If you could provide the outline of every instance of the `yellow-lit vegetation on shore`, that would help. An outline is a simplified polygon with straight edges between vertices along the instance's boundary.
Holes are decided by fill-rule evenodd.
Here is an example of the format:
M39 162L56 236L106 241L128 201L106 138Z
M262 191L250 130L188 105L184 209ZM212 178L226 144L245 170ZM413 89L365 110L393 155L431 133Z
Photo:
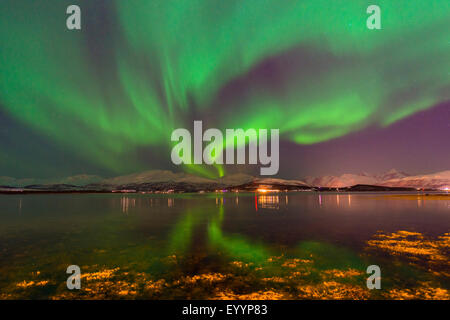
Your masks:
M247 261L239 259L224 261L220 268L214 270L208 269L191 273L177 273L176 268L187 257L170 255L162 257L161 261L168 269L173 268L171 272L158 275L125 267L109 267L105 265L82 265L81 290L68 290L65 281L58 281L43 272L34 272L11 285L0 294L0 299L20 299L33 297L36 293L48 292L48 299L219 299L244 300L313 299L450 299L448 288L432 278L449 279L449 267L448 254L450 247L450 232L434 238L417 232L401 230L391 233L378 232L368 242L362 254L386 256L390 267L394 268L399 265L425 275L406 284L395 280L396 271L383 273L382 290L368 290L366 286L367 275L365 268L361 267L356 260L349 264L330 263L320 254L324 248L331 254L327 247L319 247L314 242L302 247L312 250L296 255L283 253L266 257L263 261ZM335 248L339 254L346 253Z

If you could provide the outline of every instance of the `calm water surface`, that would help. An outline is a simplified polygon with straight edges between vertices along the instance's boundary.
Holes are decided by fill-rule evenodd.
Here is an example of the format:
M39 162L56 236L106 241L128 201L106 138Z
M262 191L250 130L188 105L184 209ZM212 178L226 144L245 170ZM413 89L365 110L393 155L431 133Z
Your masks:
M334 299L381 299L390 298L449 299L450 279L450 199L444 196L438 197L411 194L405 195L358 193L329 193L300 192L269 194L197 194L175 195L140 194L72 194L0 195L0 299L53 299ZM373 264L380 266L382 274L382 290L368 290L366 286L366 267ZM82 273L82 290L68 290L66 286L66 268L70 265L79 265Z

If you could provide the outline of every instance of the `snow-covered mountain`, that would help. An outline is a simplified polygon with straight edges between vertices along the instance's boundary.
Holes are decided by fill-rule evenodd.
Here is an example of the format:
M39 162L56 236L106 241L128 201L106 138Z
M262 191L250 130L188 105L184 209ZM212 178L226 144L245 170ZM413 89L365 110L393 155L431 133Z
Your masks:
M97 183L104 179L100 177L95 175L80 174L80 175L71 176L58 179L34 179L28 178L18 179L11 177L4 176L0 177L0 186L21 187L32 185L48 185L65 184L69 185L82 186L93 183Z
M387 186L400 187L427 188L432 189L441 189L450 188L450 170L425 175L407 176L408 177L390 179L383 182L379 185Z
M335 176L329 175L331 176L313 177L307 177L305 180L307 184L318 187L322 187L339 188L352 186L358 184L362 184L373 185L380 181L375 177L363 173L361 174L343 174L339 176Z
M152 170L139 173L116 177L102 180L100 184L115 185L137 184L146 183L178 183L201 184L214 184L232 186L241 185L253 181L254 177L241 173L229 175L216 179L210 179L201 177L186 173L176 173L166 170Z
M273 178L257 178L252 180L254 184L269 185L280 185L299 186L308 186L308 184L300 180L289 180Z
M236 174L227 175L217 180L220 183L224 185L233 186L237 186L245 184L251 182L255 179L254 177L247 174L240 173L236 173Z
M97 183L103 179L102 177L95 175L79 174L81 175L77 175L68 177L61 179L47 181L48 184L65 184L78 186L82 186L93 183Z
M375 185L393 187L407 187L418 188L443 189L446 187L450 187L450 170L440 172L431 174L411 176L403 172L393 169L384 173L371 175L366 173L356 174L344 174L337 176L309 177L305 179L306 183L314 186L321 187L340 188L353 186L358 184L369 185Z
M164 182L181 183L183 182L195 184L206 183L213 183L215 180L208 179L185 173L174 173L170 171L166 170L152 170L134 174L120 176L102 180L100 184L117 185L136 184L153 182L151 183Z
M58 179L17 179L9 177L0 177L0 186L21 187L33 185L37 186L42 185L51 187L58 185L63 185L83 187L89 185L88 188L97 188L101 186L108 188L123 187L132 185L136 186L146 184L153 186L159 185L162 189L164 185L169 188L186 186L198 188L230 187L248 185L261 185L303 187L311 186L316 187L342 188L358 185L371 185L391 187L402 187L436 189L450 188L450 170L431 174L411 176L393 169L385 173L377 174L362 173L358 174L343 174L339 176L308 177L304 180L288 180L275 178L255 177L241 173L230 175L217 179L209 179L186 173L176 173L166 170L154 170L104 179L98 176L84 174Z
M348 173L337 176L329 175L331 176L313 177L308 177L304 180L309 184L314 186L323 187L331 187L338 188L347 187L359 184L372 185L378 185L388 180L395 179L401 179L409 176L408 174L392 169L384 173L378 174L372 174L364 173L354 174Z
M401 171L397 171L396 169L392 169L384 173L376 175L374 175L374 177L381 181L385 181L393 179L401 179L410 176L410 175Z

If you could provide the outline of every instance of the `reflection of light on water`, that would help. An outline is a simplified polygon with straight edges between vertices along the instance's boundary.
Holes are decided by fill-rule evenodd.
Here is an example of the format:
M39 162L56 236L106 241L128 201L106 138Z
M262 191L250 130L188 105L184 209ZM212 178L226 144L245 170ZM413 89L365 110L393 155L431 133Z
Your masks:
M165 200L163 199L154 199L150 198L150 199L141 198L135 199L137 198L122 197L120 199L121 211L124 213L128 213L128 212L130 208L135 208L138 204L138 207L147 206L151 207L155 206L157 207L163 205ZM175 198L167 198L167 207L171 208L175 206Z
M322 198L320 193L318 198L319 200L319 206L322 206Z
M220 204L222 207L224 203L224 199L222 196L220 199ZM216 202L216 205L219 205L219 198L217 197L215 198Z
M340 200L339 195L336 195L337 206L340 206Z
M279 209L279 203L280 201L279 196L275 196L263 195L258 197L258 204L262 207L260 208Z
M131 199L127 197L123 197L121 198L121 202L122 212L127 214L129 209L131 205L131 207L135 207L136 203L136 199L133 198Z
M351 196L352 195L348 194L348 205L351 206Z

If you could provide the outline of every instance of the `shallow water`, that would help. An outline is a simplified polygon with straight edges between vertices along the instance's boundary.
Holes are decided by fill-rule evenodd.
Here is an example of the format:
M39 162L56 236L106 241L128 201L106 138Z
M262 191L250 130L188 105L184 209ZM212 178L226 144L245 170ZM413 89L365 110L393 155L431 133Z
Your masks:
M342 193L290 192L292 193L242 194L70 194L0 195L0 298L51 299L289 299L449 299L450 279L450 200L413 194L397 197L379 193ZM82 273L81 290L68 290L66 285L68 265L79 265ZM381 290L368 290L366 267L374 264L381 268Z

